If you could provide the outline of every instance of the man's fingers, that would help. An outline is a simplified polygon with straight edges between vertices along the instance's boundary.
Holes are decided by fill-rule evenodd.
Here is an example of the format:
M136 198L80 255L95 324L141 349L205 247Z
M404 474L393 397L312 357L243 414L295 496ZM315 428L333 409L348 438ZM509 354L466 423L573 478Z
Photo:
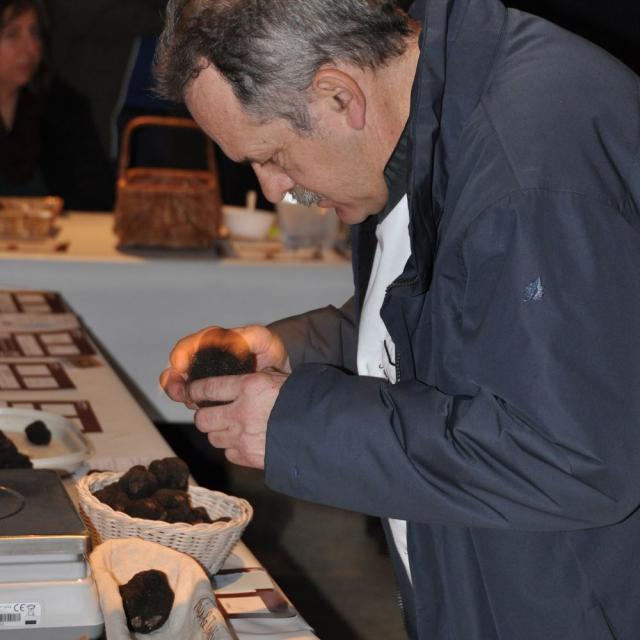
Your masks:
M219 449L228 449L237 446L237 435L232 435L228 429L225 429L221 431L215 431L207 433L207 438L212 446Z
M185 374L190 365L193 354L197 352L200 347L201 343L205 340L207 335L216 335L223 330L218 327L209 327L184 337L177 342L170 355L170 362L173 368Z
M230 402L236 399L240 393L246 376L242 375L235 375L233 376L222 376L206 378L193 381L188 384L187 391L189 399L196 404L205 401L211 401Z
M194 415L194 422L199 431L206 433L217 432L227 430L234 422L230 418L225 410L226 405L221 406L202 408L198 409Z
M193 334L183 338L177 342L170 354L170 362L171 366L182 373L186 373L190 363L191 356L197 349L197 334Z
M187 400L186 385L184 377L176 370L172 368L167 368L162 373L159 380L160 385L168 396L173 400L179 402L184 402Z
M264 454L251 453L245 454L238 449L229 448L225 450L225 455L228 461L234 464L244 466L260 469L264 469Z

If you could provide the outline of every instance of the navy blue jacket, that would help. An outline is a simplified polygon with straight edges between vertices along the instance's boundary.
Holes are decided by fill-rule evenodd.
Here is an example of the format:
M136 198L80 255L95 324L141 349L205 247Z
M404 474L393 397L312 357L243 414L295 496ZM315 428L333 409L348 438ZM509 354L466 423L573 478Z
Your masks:
M266 477L269 487L296 497L379 516L407 519L413 590L398 571L411 636L425 640L633 640L640 638L640 91L639 78L605 52L543 20L504 7L496 0L431 0L417 6L425 18L410 117L410 174L408 186L412 255L402 276L390 287L381 314L396 345L398 383L353 375L357 312L366 289L374 243L374 218L354 229L355 304L344 309L324 309L277 324L296 366L281 392L268 423Z

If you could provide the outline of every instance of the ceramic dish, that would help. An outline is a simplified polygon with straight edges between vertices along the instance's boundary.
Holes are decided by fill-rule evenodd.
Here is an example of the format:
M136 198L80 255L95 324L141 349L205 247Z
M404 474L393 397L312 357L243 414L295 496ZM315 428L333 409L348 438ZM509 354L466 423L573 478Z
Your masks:
M56 414L31 409L7 408L0 408L0 429L7 437L11 439L19 451L30 458L35 469L53 469L71 473L81 466L92 454L94 450L92 445L75 424L66 418ZM25 429L28 425L37 420L43 421L51 433L51 442L46 445L35 445L28 440L25 433Z

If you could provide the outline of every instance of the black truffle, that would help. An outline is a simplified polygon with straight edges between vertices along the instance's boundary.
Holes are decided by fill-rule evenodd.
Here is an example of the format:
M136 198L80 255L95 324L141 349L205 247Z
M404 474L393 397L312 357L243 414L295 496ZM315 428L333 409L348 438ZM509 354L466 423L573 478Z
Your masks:
M149 470L157 479L159 488L173 489L182 491L186 491L188 487L189 470L187 465L180 459L176 457L171 457L152 461L149 466Z
M122 490L118 482L114 482L92 493L96 498L116 511L124 511L130 502L128 495Z
M154 498L145 498L131 501L124 507L124 512L130 516L150 520L166 520L166 511L162 505Z
M0 469L28 469L34 467L28 456L22 454L17 451L5 450L0 456Z
M180 458L172 457L152 461L148 469L141 465L137 465L131 468L117 481L92 492L95 497L115 510L126 513L130 516L150 520L160 520L170 523L185 523L189 524L212 523L211 519L205 508L192 506L188 488L189 468ZM214 522L228 522L230 518L223 517ZM20 456L16 449L15 454Z
M218 347L205 347L196 352L193 357L189 368L188 377L190 381L210 377L245 374L255 372L255 356L250 353L240 356L233 352L227 349Z
M158 489L158 481L154 473L148 470L143 465L137 465L132 467L120 478L119 483L120 487L131 499L135 500L150 497Z
M211 521L209 522L216 523L220 522L223 523L231 522L232 518L231 517L223 516Z
M0 456L4 452L8 451L13 452L17 451L16 447L12 440L7 437L4 432L0 431Z
M237 331L219 328L208 330L202 337L199 348L192 357L187 375L189 382L203 378L232 375L238 375L256 372L256 362L255 355L251 352L247 342ZM198 402L200 407L218 406L229 403L225 401L219 401L210 400Z
M188 492L171 489L163 489L165 488L157 490L153 497L164 507L168 509L173 509L186 507L190 508L190 500Z
M51 440L51 433L44 422L41 420L36 420L28 425L25 429L25 433L28 439L32 444L39 445L48 445Z
M193 518L192 522L193 524L208 523L212 522L211 518L205 508L200 506L201 507L194 507L192 511Z
M29 457L19 452L12 440L7 437L1 430L0 432L0 469L11 469L32 468L33 465Z
M190 506L183 506L178 508L168 509L167 510L164 520L169 523L182 523L191 524L194 519L192 510Z
M166 621L170 615L174 600L174 595L165 573L157 570L149 570L135 574L128 583L119 587L128 627L132 632L146 634L159 629Z

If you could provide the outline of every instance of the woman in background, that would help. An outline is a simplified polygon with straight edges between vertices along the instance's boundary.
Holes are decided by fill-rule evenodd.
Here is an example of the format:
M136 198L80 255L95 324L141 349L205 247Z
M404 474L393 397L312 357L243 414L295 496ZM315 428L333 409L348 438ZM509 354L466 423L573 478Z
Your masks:
M87 210L112 208L114 184L113 174L101 146L88 104L85 99L52 75L48 67L47 24L45 14L38 0L0 0L0 194L30 196L57 195L65 199L65 208Z

